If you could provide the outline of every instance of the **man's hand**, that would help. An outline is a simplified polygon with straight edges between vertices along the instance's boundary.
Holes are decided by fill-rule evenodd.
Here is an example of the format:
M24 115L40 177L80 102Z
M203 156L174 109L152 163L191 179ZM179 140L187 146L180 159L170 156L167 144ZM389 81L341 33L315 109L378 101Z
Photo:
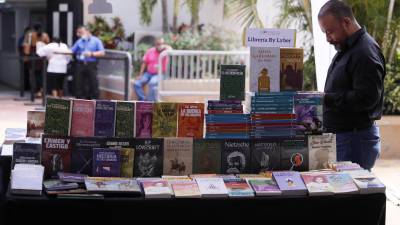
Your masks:
M93 53L89 51L86 51L82 54L86 57L92 57L93 55Z

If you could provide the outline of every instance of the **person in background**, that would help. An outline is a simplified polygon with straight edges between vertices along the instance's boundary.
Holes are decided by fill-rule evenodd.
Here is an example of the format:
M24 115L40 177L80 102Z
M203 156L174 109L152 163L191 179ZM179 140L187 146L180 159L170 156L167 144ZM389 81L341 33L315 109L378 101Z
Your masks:
M47 74L47 93L51 93L52 97L63 97L63 86L64 80L66 76L67 70L67 65L69 62L71 57L67 54L70 53L68 46L62 42L59 38L55 37L52 40L52 42L42 47L37 50L37 54L41 57L47 57L48 61Z
M134 83L134 88L139 101L156 101L157 95L157 89L159 77L158 73L159 61L159 57L161 53L165 50L171 49L171 47L165 44L163 38L158 38L155 42L155 46L147 50L143 58L143 62L141 66L139 75ZM162 72L166 72L167 58L164 58L162 62ZM143 87L147 84L149 85L149 89L146 97L145 95Z
M25 91L30 89L29 78L29 65L28 61L25 56L26 56L24 53L24 40L26 35L31 29L31 27L26 27L24 30L23 34L18 40L17 49L20 57L23 57L20 59L20 63L23 64L23 68L24 84L24 89Z
M92 35L88 29L84 26L79 26L77 30L77 36L80 37L71 49L72 53L77 57L76 73L74 78L75 88L75 94L77 98L86 99L98 99L99 95L99 90L97 76L97 58L105 55L105 50L102 41L98 38ZM85 91L88 90L88 93Z

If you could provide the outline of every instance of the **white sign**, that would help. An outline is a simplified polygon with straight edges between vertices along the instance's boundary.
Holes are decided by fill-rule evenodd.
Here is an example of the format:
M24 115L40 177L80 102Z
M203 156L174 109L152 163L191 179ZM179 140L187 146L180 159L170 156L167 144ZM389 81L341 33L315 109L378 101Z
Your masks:
M267 29L251 28L247 30L246 41L246 46L249 47L295 47L296 39L296 29Z

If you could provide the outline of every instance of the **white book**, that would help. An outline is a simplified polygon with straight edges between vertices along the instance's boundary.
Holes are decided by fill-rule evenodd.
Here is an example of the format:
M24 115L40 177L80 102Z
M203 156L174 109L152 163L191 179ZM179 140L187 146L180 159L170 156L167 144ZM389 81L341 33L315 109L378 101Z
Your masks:
M28 195L41 195L42 193L43 180L44 168L42 165L24 164L17 164L11 172L11 194Z
M280 92L280 48L255 47L250 47L250 92Z
M348 173L353 179L353 180L359 189L361 194L383 193L385 193L386 189L386 186L372 173L367 170L355 170L351 171L349 171L345 172Z
M174 195L173 194L172 190L169 184L166 180L158 179L160 180L145 180L141 181L141 184L143 188L145 194L145 198L170 198Z
M330 163L336 162L336 134L330 133L325 133L321 135L309 135L308 138L309 160L309 170L325 169L329 168Z
M196 178L196 181L198 185L201 194L203 198L222 197L228 197L228 191L222 178Z

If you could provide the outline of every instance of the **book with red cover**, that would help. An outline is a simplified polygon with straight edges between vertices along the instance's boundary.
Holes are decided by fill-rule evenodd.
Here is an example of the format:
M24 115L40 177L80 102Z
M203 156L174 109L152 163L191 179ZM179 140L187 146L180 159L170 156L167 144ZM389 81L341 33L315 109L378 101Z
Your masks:
M43 135L42 138L42 164L45 168L45 178L58 178L58 172L70 172L72 146L72 142L70 137Z
M136 130L136 137L139 138L151 138L152 136L152 130L153 110L153 103L149 102L137 102L136 105L136 122L135 120L136 126L135 124Z
M204 130L204 103L178 103L178 137L184 137L203 138Z
M71 136L79 137L90 136L94 136L94 127L95 109L95 105L96 105L95 101L89 100L88 100L77 99L73 100L72 112L71 131Z

